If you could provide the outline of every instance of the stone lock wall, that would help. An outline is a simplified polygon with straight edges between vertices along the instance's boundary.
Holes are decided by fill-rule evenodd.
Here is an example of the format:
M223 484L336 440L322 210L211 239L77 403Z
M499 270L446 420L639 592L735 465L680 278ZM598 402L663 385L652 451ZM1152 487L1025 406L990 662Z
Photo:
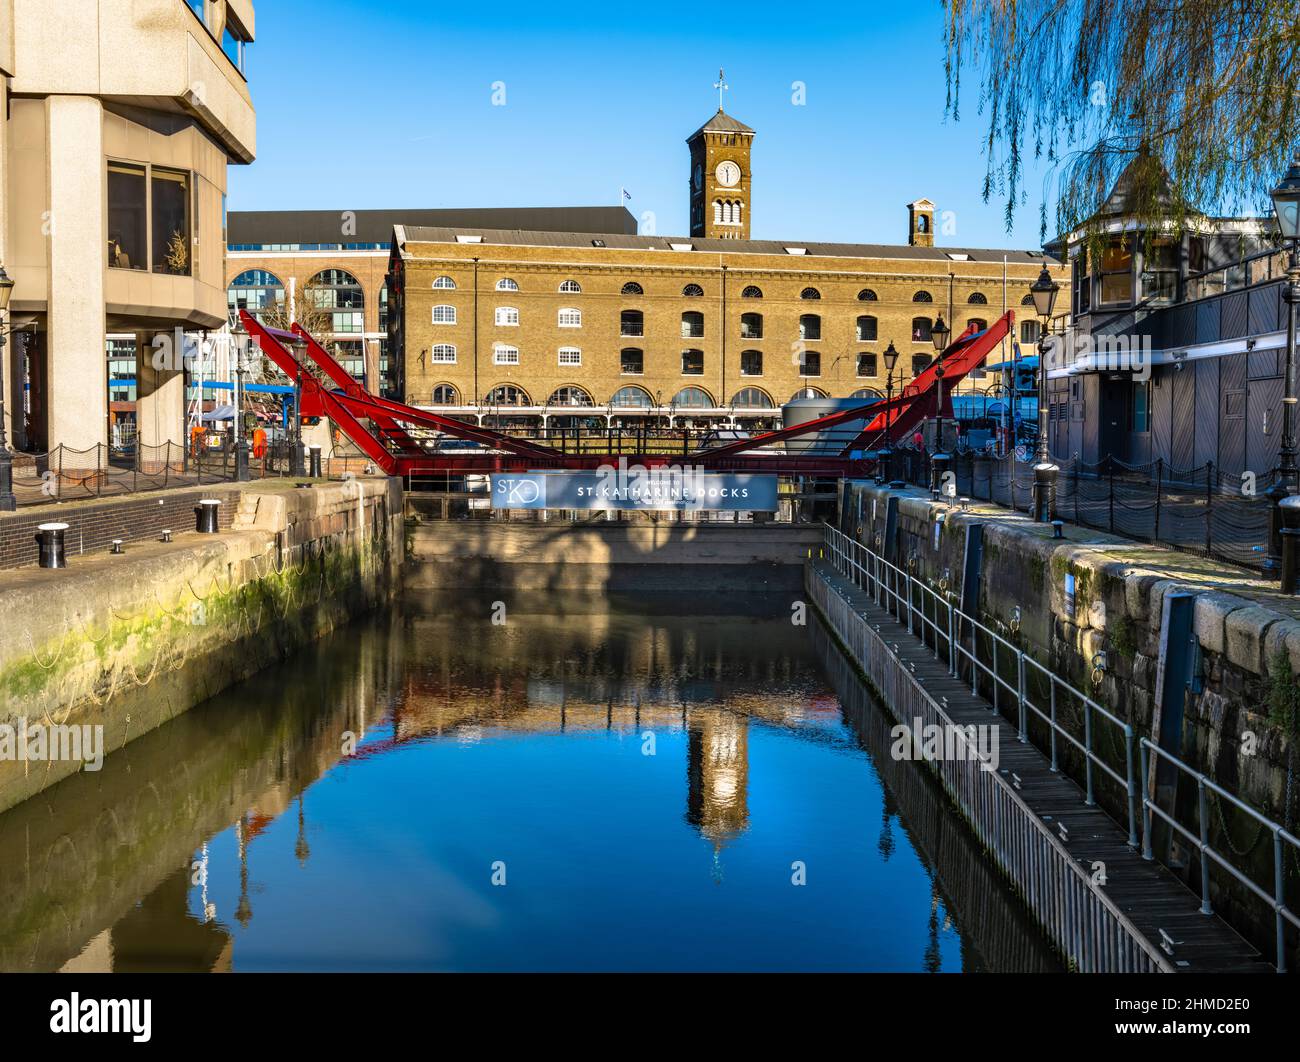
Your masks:
M27 569L6 573L0 583L0 606L9 619L0 631L0 724L101 725L107 754L230 685L287 656L352 618L381 604L398 588L404 558L402 500L399 481L371 478L295 489L292 483L251 487L241 494L232 530L218 535L181 534L171 542L135 543L120 556L103 553L72 558L66 570ZM27 762L0 758L0 812L82 768L80 762Z

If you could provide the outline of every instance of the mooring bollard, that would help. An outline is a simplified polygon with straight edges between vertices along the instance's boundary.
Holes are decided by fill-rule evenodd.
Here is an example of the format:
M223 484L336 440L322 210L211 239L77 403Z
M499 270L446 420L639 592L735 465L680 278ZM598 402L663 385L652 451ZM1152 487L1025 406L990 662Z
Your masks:
M317 445L308 446L309 466L309 471L308 473L311 478L321 478L321 471L322 467L321 456L321 446Z
M62 569L67 567L65 551L65 533L70 526L65 523L47 523L38 525L39 567L49 569Z
M1063 521L1059 519L1055 519L1051 523L1054 539L1063 539Z
M123 555L123 540L119 539L113 539L111 543L110 553L114 555Z
M201 499L196 509L196 532L206 534L215 534L219 531L218 516L218 509L221 502L215 499Z
M161 541L164 543L168 543L172 542L172 529L163 529L161 532Z

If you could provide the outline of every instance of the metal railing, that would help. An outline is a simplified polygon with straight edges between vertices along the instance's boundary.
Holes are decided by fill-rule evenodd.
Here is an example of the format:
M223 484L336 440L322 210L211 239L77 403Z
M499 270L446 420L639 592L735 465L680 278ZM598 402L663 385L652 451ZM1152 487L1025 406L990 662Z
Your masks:
M1300 917L1288 908L1286 901L1286 844L1293 848L1293 858L1300 855L1300 839L1180 759L1161 749L1146 737L1141 742L1142 750L1150 752L1153 765L1163 761L1173 766L1197 784L1197 830L1190 830L1150 798L1146 780L1146 758L1142 756L1143 780L1143 857L1152 861L1152 815L1156 815L1200 853L1201 913L1212 915L1210 864L1216 864L1270 908L1274 912L1276 964L1279 972L1286 972L1285 926L1287 922L1300 930ZM1242 872L1211 845L1208 799L1210 793L1228 802L1272 834L1273 890L1266 890Z
M1079 753L1086 806L1097 806L1097 783L1113 783L1127 811L1128 844L1153 860L1152 815L1158 816L1195 847L1201 856L1202 913L1210 914L1210 864L1219 865L1273 911L1276 927L1276 961L1279 972L1286 972L1285 921L1300 929L1300 918L1286 906L1284 842L1294 848L1294 856L1300 859L1300 840L1282 826L1147 739L1137 737L1133 726L1057 675L975 616L966 613L949 597L947 586L933 587L831 525L825 524L825 545L835 571L871 596L876 605L892 615L947 665L951 677L969 680L972 695L985 696L994 712L1015 720L1020 742L1029 742L1034 718L1046 731L1046 744L1052 772L1061 772L1060 741ZM1211 843L1206 792L1213 792L1273 834L1273 891L1262 888ZM1192 831L1150 797L1145 752L1176 767L1196 783L1198 791L1198 828ZM1113 741L1122 737L1122 754L1106 757L1098 740L1098 723L1106 727ZM1082 734L1061 722L1065 715L1081 716Z

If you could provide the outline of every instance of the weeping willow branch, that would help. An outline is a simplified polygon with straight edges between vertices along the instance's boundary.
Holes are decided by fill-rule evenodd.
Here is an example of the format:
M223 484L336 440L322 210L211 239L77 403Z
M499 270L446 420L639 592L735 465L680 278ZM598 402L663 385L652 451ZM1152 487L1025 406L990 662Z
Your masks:
M1180 232L1200 211L1227 214L1267 213L1267 194L1300 142L1300 23L1295 0L946 0L947 114L957 120L961 115L963 70L978 72L978 110L987 122L984 200L1002 199L1007 227L1028 201L1023 165L1027 152L1046 163L1055 183L1055 233L1048 233L1049 187L1045 187L1040 222L1043 238L1089 226L1118 177L1136 161L1127 176L1130 213L1150 227L1161 221Z

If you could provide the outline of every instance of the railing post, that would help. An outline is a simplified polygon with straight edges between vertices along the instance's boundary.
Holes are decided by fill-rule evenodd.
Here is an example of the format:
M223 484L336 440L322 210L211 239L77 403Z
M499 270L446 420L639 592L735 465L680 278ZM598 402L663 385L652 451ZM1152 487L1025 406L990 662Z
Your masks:
M1138 792L1137 781L1134 775L1134 731L1132 725L1125 723L1125 734L1126 774L1128 792L1128 816L1129 834L1128 845L1134 849L1138 848L1137 825L1137 810L1136 803Z
M906 604L907 612L908 630L909 634L914 634L913 598L912 589L912 577L910 573L905 573L905 586L907 598Z
M1163 469L1163 458L1158 458L1156 464L1157 468L1155 510L1153 541L1158 541L1160 537L1160 529Z
M1054 676L1048 675L1049 687L1050 739L1050 753L1051 757L1050 772L1059 773L1057 735L1056 684Z
M948 640L949 674L955 678L957 674L955 643L955 627L954 610L951 602L947 602L948 620Z
M1198 800L1200 843L1201 883L1202 901L1200 910L1203 915L1212 915L1213 911L1210 899L1210 881L1209 860L1206 854L1209 848L1208 803L1204 775L1198 775Z
M1143 859L1150 862L1154 859L1152 844L1152 814L1147 792L1147 769L1148 760L1144 747L1145 739L1139 742L1138 750L1139 764L1139 778L1143 825L1142 848Z
M1285 873L1284 854L1279 828L1275 826L1273 832L1274 851L1275 905L1276 968L1279 974L1286 973L1285 926L1282 910L1285 905Z
M972 620L971 625L971 687L972 695L977 695L978 685L977 644L977 624Z
M1085 805L1090 806L1095 806L1094 792L1092 724L1092 709L1090 700L1084 699L1085 744L1086 756L1086 796Z
M1023 651L1017 650L1017 682L1019 741L1023 743L1027 742L1027 721L1025 687L1025 664Z

